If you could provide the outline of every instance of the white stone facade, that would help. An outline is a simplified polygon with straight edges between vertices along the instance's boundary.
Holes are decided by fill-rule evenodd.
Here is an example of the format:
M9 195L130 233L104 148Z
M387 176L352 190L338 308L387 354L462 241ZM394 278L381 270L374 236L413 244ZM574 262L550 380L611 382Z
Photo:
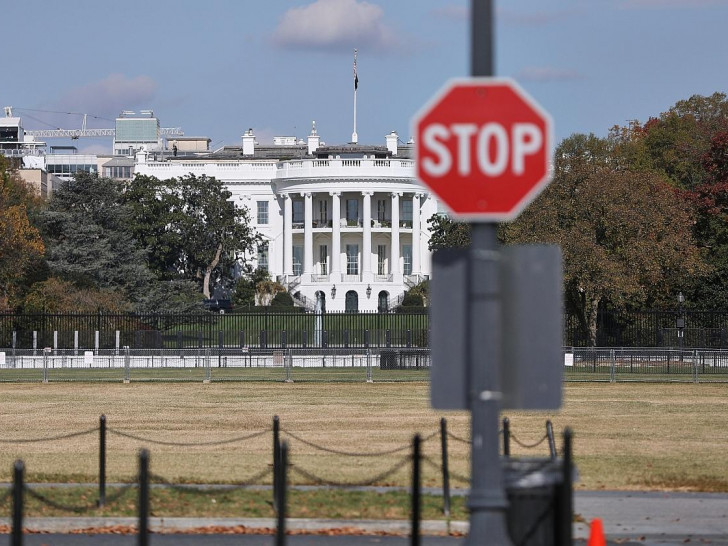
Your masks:
M255 256L249 257L256 265L266 265L273 279L280 281L299 303L313 310L318 301L328 311L367 311L388 310L394 307L405 290L430 276L429 231L427 221L438 209L437 202L414 177L414 162L402 148L398 157L396 139L389 134L386 147L348 145L336 147L322 146L314 128L306 143L259 147L250 130L243 137L243 146L192 159L148 161L146 154L137 154L135 173L166 179L188 175L215 177L226 185L237 204L248 208L254 226L267 242L267 249L261 248Z

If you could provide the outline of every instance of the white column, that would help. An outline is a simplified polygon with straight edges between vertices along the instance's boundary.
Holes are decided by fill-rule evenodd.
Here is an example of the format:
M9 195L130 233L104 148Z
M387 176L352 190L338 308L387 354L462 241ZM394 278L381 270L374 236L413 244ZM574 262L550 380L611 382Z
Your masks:
M399 232L400 228L399 224L400 220L399 209L399 198L402 193L392 192L391 215L392 226L391 239L391 259L390 270L396 281L396 276L400 274L399 257L400 257L399 248Z
M283 257L284 275L291 276L293 275L293 263L292 254L293 250L292 237L292 200L289 194L283 194L284 206L283 244Z
M340 219L341 215L340 206L340 192L330 192L332 199L332 244L331 253L330 282L341 282L340 270L341 260L341 242Z
M312 193L306 193L301 195L305 197L304 208L304 255L303 274L309 276L308 280L313 272L313 242L312 223L313 219L312 200Z
M423 194L415 193L412 199L412 270L413 274L417 275L421 274L420 243L421 245L420 208L420 200Z
M363 233L362 256L362 282L372 282L373 278L371 264L371 205L371 197L374 192L362 192L363 198Z

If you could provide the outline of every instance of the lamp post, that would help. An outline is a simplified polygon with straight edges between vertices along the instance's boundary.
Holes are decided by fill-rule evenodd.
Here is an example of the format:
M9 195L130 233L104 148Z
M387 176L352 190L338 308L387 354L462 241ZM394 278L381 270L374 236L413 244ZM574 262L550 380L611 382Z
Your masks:
M680 291L677 297L678 305L678 316L676 319L676 323L678 339L678 345L681 351L684 346L684 335L685 321L684 306L685 298L682 292Z

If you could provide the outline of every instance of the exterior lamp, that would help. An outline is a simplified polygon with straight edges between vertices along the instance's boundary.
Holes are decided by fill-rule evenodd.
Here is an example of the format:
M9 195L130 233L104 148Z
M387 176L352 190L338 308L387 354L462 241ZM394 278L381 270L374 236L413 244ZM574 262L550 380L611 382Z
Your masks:
M333 284L331 290L331 297L334 298L335 298L336 292L336 288L335 284Z
M366 289L366 294L368 299L371 296L372 290L371 286L369 284Z
M684 345L684 331L686 323L685 320L684 306L685 298L682 292L680 291L677 297L678 305L679 305L678 316L676 319L676 323L678 338L678 343L680 348L682 349Z

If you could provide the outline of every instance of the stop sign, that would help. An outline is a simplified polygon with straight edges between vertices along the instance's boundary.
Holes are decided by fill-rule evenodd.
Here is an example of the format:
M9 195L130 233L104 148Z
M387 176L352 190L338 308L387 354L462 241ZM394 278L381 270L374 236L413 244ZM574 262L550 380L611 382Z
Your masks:
M550 182L550 165L552 122L550 117L515 81L505 78L471 78L450 81L413 119L417 176L450 210L455 217L484 222L508 221L514 219L540 192Z

